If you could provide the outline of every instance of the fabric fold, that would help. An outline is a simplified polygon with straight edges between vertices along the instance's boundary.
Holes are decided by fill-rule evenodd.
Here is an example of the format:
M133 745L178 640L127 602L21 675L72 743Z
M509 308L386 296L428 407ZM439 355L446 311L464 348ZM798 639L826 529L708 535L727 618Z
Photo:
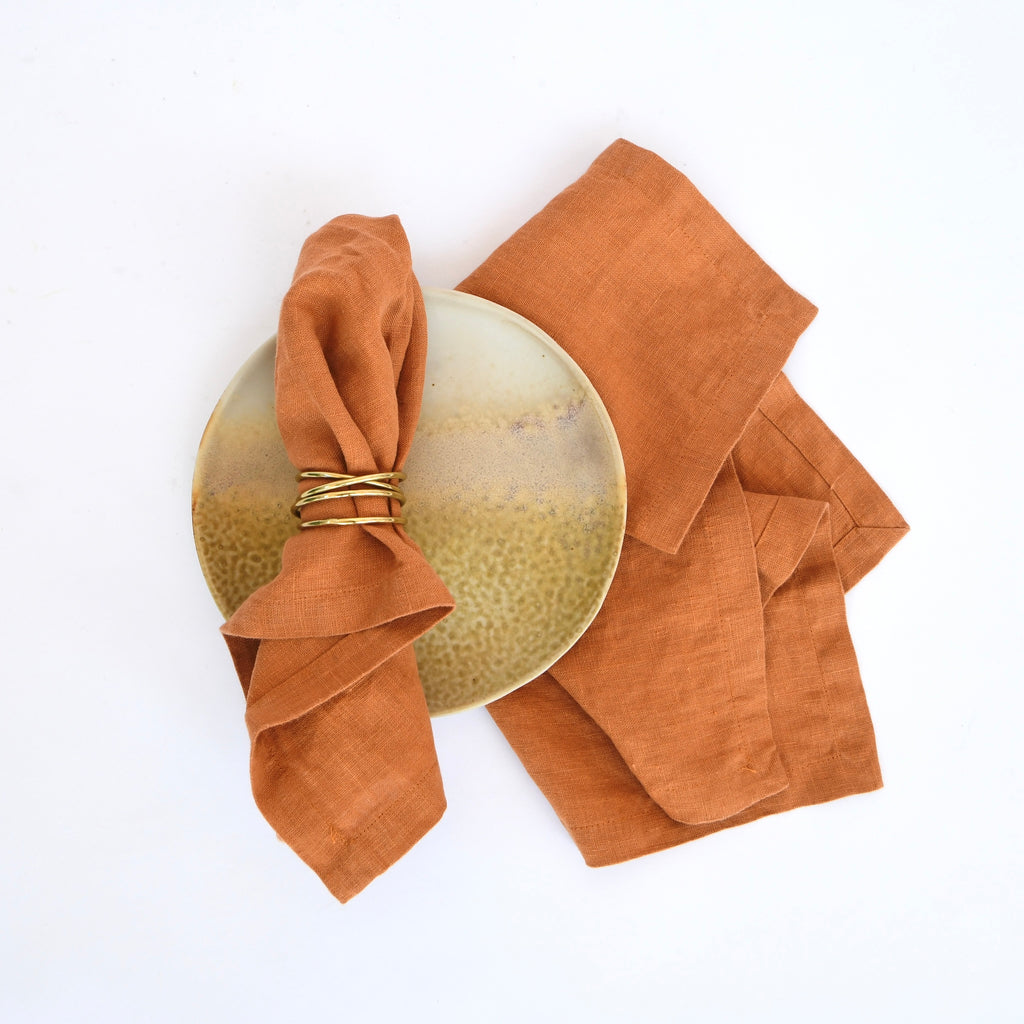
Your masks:
M784 788L788 784L773 741L765 688L763 615L757 568L743 494L731 462L725 463L677 553L668 553L627 537L617 573L601 611L585 635L549 672L610 739L637 779L672 819L693 823L722 820Z
M595 383L610 413L623 449L629 497L626 544L606 603L583 639L543 676L489 706L491 714L592 865L614 863L786 809L877 788L881 783L871 723L845 619L844 591L875 565L908 528L879 487L794 391L780 368L816 310L760 260L682 174L655 155L619 139L584 174L502 245L459 287L508 306L546 329Z
M442 815L445 803L427 708L411 644L452 610L452 598L410 537L394 523L303 529L285 544L280 575L252 595L222 627L246 696L252 785L257 804L274 829L318 874L337 898L347 900L409 849ZM356 475L401 470L410 447L422 397L427 338L422 295L412 271L407 241L398 219L345 216L331 222L307 239L281 313L275 375L275 408L286 451L295 467ZM339 497L302 509L303 518L394 515L393 503L385 497Z
M831 514L832 536L837 564L846 591L862 579L909 530L908 525L885 493L833 432L802 399L784 374L777 376L731 453L745 489L813 499L828 503Z
M678 845L773 814L877 789L882 785L872 727L845 618L843 591L834 565L827 516L822 519L792 578L780 587L765 608L766 659L765 678L772 732L787 785L730 817L696 824L677 821L649 794L608 736L549 672L489 706L492 717L572 837L588 866L606 866Z
M814 537L820 522L829 507L825 502L779 495L765 495L746 492L745 496L757 562L762 604L767 604L777 589L792 575Z
M620 139L603 152L580 179L557 196L457 287L519 312L551 335L579 364L602 396L618 435L626 467L629 502L627 533L653 547L675 553L743 428L779 372L796 341L818 311L791 288L754 253L683 174L656 155Z

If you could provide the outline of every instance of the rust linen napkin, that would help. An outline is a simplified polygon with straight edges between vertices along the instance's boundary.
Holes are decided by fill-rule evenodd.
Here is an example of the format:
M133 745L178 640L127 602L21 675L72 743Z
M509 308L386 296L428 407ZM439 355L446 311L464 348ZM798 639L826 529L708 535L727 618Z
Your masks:
M442 816L445 803L427 708L411 644L452 610L453 599L402 527L390 523L305 529L286 542L279 577L253 594L222 628L246 695L252 788L258 806L275 830L319 875L338 900L349 899L408 850ZM281 310L275 378L277 420L290 460L296 467L358 475L402 469L419 415L426 356L426 321L421 291L412 271L407 240L398 219L345 216L331 222L307 239ZM303 508L303 518L395 515L385 497L340 498Z
M777 811L881 786L872 727L846 623L843 591L863 576L908 529L879 487L779 374L791 348L817 311L761 261L683 175L653 154L620 139L458 287L519 312L552 335L587 373L605 402L623 447L629 498L627 535L617 573L603 608L584 637L548 673L490 706L493 717L592 865L618 862Z

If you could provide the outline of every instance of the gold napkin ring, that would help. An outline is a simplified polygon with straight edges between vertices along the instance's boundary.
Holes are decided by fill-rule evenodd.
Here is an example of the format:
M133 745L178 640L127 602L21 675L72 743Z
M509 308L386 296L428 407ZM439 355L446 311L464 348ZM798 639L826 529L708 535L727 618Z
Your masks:
M406 478L403 472L394 472L354 475L315 470L308 470L299 473L296 478L299 482L306 479L321 479L329 482L310 487L301 494L292 507L293 516L300 517L302 508L316 502L342 498L371 497L383 497L402 506L407 498L397 484ZM405 524L406 520L403 516L358 516L351 517L308 520L301 523L301 528L334 525L338 526L383 523Z

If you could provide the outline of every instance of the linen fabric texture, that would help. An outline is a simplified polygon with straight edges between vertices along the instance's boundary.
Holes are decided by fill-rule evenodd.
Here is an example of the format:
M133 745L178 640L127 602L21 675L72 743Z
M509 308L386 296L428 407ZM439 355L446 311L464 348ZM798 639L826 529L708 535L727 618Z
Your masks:
M583 369L602 397L619 437L627 475L627 536L607 601L582 639L545 674L489 706L493 718L591 865L614 864L776 812L880 787L873 730L845 617L845 595L908 530L884 493L781 375L784 360L817 311L764 264L681 173L653 154L620 139L458 287L522 314L551 335ZM268 820L343 901L396 860L438 820L445 803L411 643L452 609L447 591L400 526L305 530L286 544L282 574L248 600L223 628L247 697L254 795ZM279 426L294 465L359 473L401 468L418 414L426 339L422 303L398 220L346 217L333 221L307 241L281 315L276 383ZM383 514L388 502L373 498L357 514Z
M252 788L258 807L276 831L320 877L338 899L347 900L398 859L438 821L446 806L427 708L411 644L453 609L452 597L409 536L391 523L304 529L285 543L280 575L250 596L222 628L246 696ZM412 271L407 239L397 217L378 219L350 216L334 220L307 239L281 310L275 372L275 409L286 451L295 467L358 475L402 469L420 410L426 359L426 320L421 291ZM303 519L353 516L398 516L398 505L383 497L359 497L320 502L301 509Z
M629 508L622 558L605 603L587 633L547 674L489 706L491 714L591 865L622 861L782 810L879 788L881 781L873 730L845 617L844 591L864 576L907 531L907 524L871 477L796 393L780 369L817 310L782 281L741 239L685 177L656 155L620 139L458 287L517 311L552 335L588 375L604 401L620 439L626 470Z

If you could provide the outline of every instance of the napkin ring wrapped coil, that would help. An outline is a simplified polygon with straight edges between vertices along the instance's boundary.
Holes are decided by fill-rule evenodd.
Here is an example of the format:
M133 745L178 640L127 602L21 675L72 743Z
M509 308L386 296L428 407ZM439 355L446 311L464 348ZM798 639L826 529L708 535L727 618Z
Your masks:
M403 505L407 498L398 485L406 477L402 472L391 472L354 475L318 470L305 470L297 475L297 481L312 479L324 480L328 482L315 485L302 492L292 507L293 516L301 517L301 509L316 502L341 498L374 497L383 497ZM354 516L350 517L314 519L301 522L302 529L324 526L339 526L383 523L406 524L405 516Z

